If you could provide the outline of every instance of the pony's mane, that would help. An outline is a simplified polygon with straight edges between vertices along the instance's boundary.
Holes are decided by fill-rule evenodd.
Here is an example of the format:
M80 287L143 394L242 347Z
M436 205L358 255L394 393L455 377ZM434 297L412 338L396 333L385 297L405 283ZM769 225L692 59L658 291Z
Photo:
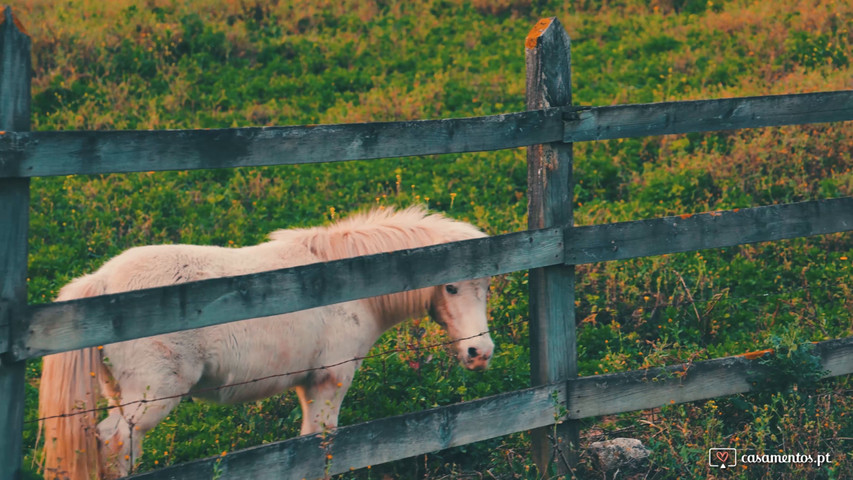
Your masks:
M304 245L322 262L364 255L374 254L470 239L485 237L484 233L470 224L452 219L440 214L429 214L423 206L413 206L402 210L387 207L382 209L377 208L346 217L327 226L273 231L268 237L273 241L285 241ZM373 306L379 311L394 314L422 311L430 302L430 289L420 289L371 299Z
M392 208L374 209L349 216L327 226L309 228L273 231L269 236L271 240L301 243L315 255L325 261L412 248L469 239L485 237L485 234L472 225L446 217L441 214L429 214L423 206L413 206L399 211Z

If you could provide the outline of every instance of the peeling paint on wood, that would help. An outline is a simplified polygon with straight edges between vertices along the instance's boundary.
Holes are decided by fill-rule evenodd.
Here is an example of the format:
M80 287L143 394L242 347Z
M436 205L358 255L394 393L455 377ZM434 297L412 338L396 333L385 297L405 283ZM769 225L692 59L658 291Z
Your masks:
M50 132L21 132L14 128L0 136L0 177L27 177L78 174L92 174L311 163L504 149L560 141L573 142L706 131L853 120L853 90L842 91L743 98L596 107L579 110L568 107L545 108L541 102L529 107L534 111L473 118L359 124L200 130ZM557 89L547 91L552 97L567 95Z
M658 135L787 125L844 121L853 120L853 90L814 93L690 101L685 101L597 107L575 110L565 124L564 141L575 142Z
M853 196L833 199L740 209L723 212L718 212L589 226L576 227L567 231L565 262L573 265L722 247L849 231L853 229Z
M159 334L284 313L455 281L495 275L543 265L554 265L563 263L563 233L560 228L514 233L492 237L309 265L249 275L222 278L29 307L27 315L31 327L15 336L12 347L14 358L21 359ZM326 288L314 288L320 281Z
M734 356L671 366L573 379L568 382L568 414L570 418L578 419L660 407L666 405L702 400L751 391L754 387L752 382L764 375L773 375L771 371L759 364L759 360L745 355ZM815 354L820 357L823 367L830 372L827 377L853 373L853 336L843 339L826 341L815 344Z
M533 385L545 384L574 377L577 373L576 341L574 307L574 267L559 265L529 271L529 289L531 364L531 381ZM527 37L525 53L526 69L526 103L528 109L550 108L559 107L570 110L572 100L570 38L557 18L547 18L537 23ZM528 229L556 227L569 228L573 225L572 197L573 182L572 177L573 144L555 142L528 148ZM548 429L538 429L532 433L533 457L541 473L548 470L554 450ZM566 422L558 427L556 434L559 438L560 452L574 464L575 454L571 446L579 444L579 428L574 422ZM557 466L562 474L567 474L561 461Z
M316 479L368 466L427 453L560 422L560 406L566 399L565 383L560 383L506 393L471 401L339 428L326 436L318 435L305 436L229 453L223 457L215 457L177 465L130 477L135 480L159 480L174 479L199 480L213 478L215 468L219 479Z
M9 344L8 339L22 329L21 317L27 301L27 277L29 201L29 179L0 179L0 304L0 348ZM0 130L14 130L25 131L30 129L30 101L31 43L20 23L13 17L11 8L6 6L0 14L3 21L0 25ZM0 437L0 480L21 478L22 445L25 396L25 362L12 359L7 355L0 355Z
M221 168L343 161L494 150L562 140L562 109L547 109L534 111L470 118L332 125L195 130L34 132L28 133L8 132L0 137L0 177L23 177Z

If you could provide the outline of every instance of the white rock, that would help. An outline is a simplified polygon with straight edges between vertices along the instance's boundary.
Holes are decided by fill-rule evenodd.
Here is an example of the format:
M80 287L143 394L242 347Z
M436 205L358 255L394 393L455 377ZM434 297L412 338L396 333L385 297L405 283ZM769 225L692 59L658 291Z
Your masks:
M622 473L629 474L634 473L646 467L651 451L638 440L630 438L616 438L610 440L592 443L589 448L594 457L598 460L600 468L605 472L613 472L619 469Z

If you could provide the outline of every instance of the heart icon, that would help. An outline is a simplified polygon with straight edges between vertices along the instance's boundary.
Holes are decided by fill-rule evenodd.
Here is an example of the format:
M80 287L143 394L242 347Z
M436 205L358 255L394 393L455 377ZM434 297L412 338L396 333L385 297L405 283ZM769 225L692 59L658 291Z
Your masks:
M727 451L717 451L716 450L715 455L719 461L724 465L727 461L729 457L729 452Z

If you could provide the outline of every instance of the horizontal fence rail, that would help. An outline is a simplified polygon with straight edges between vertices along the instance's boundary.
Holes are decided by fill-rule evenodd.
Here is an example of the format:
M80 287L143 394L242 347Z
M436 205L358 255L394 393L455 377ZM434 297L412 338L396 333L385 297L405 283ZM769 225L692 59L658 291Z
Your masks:
M692 132L853 120L853 90L816 93L581 108L555 108L491 116L450 119L329 125L198 130L7 132L0 133L0 177L24 177L240 167L342 161L495 150L562 141L573 142Z
M225 455L181 464L130 477L136 480L231 478L318 478L355 469L553 424L565 419L577 419L653 408L748 392L761 386L764 377L775 373L759 363L765 351L684 364L572 379L565 383L542 386L339 428L325 435L304 436L229 453ZM829 377L853 373L853 337L815 343L815 351Z
M841 198L695 214L689 214L654 219L577 227L567 230L565 264L583 264L706 249L727 247L745 244L843 232L853 230L853 196Z
M484 277L547 265L560 264L563 260L563 234L561 229L544 229L347 259L241 276L220 278L170 286L29 307L28 318L29 327L12 346L13 355L20 359L165 333L278 314L467 279Z
M560 141L563 133L562 109L549 109L471 118L283 127L261 127L196 130L123 131L71 131L22 133L8 132L0 137L0 177L18 177L221 168L327 162L496 150Z
M690 101L682 101L586 108L575 112L566 122L563 140L567 142L576 142L644 136L802 124L853 120L853 90L829 92Z
M572 379L568 383L568 417L578 419L655 408L666 405L696 401L752 391L756 386L760 387L765 376L779 374L757 363L762 351L756 355L740 355L678 365ZM853 336L844 339L823 341L815 344L814 354L820 357L823 369L829 372L824 378L853 373Z
M338 428L331 433L299 437L230 453L223 456L188 462L130 477L136 480L171 479L179 480L228 479L313 479L368 466L463 445L558 422L566 399L566 385L562 383L542 386L500 394L475 400Z
M565 242L560 228L520 232L498 236L234 277L229 277L29 307L26 317L29 327L12 343L12 355L19 360L42 355L159 334L284 313L455 281L559 264L582 264L824 234L853 231L853 197L834 199L590 226L569 228Z

